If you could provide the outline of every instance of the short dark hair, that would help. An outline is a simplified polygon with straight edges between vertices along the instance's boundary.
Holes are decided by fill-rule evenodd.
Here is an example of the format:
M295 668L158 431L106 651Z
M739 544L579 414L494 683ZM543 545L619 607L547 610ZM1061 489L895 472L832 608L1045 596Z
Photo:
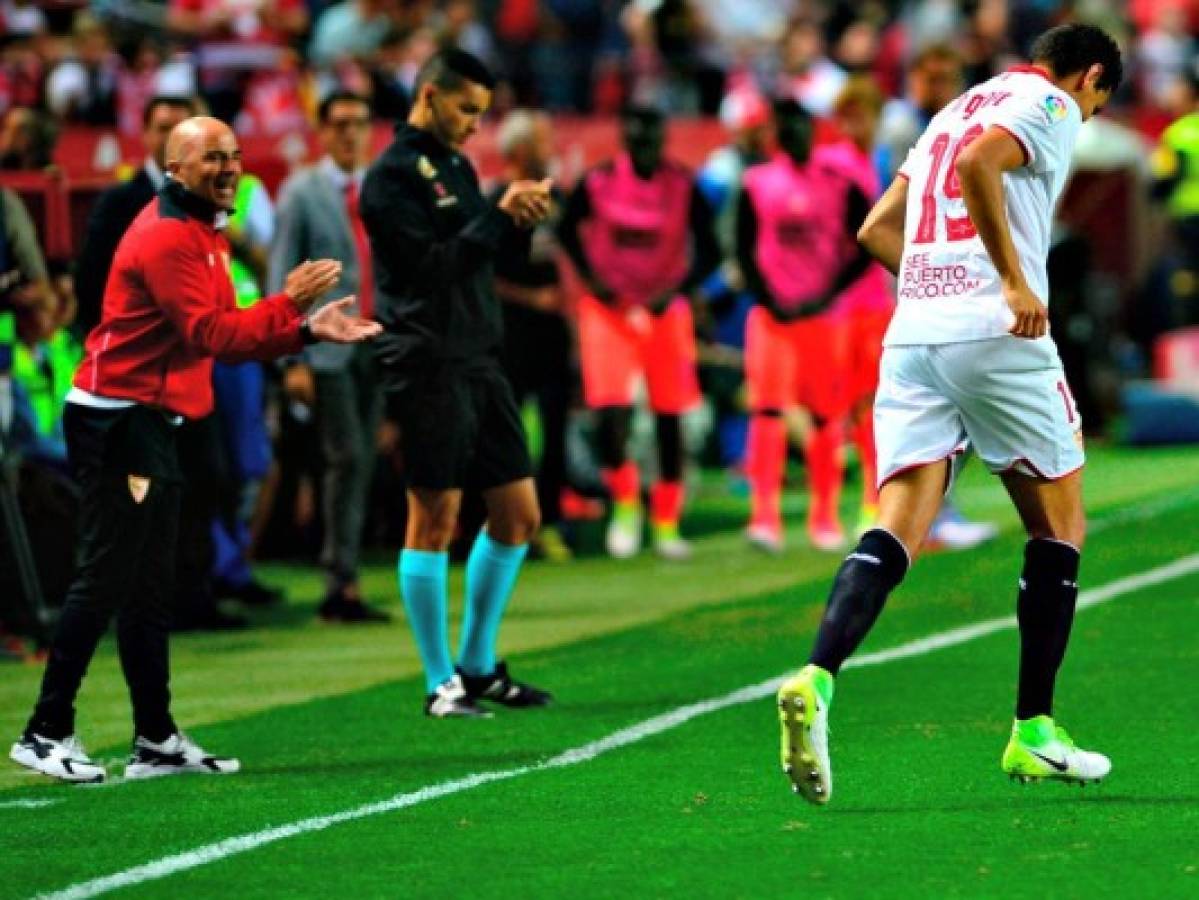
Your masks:
M625 104L620 110L619 116L622 123L627 122L636 122L643 125L652 126L663 126L665 119L663 112L650 104Z
M773 100L772 107L774 116L777 120L788 119L811 119L811 113L804 105L796 100L788 98L781 98Z
M456 48L448 48L437 52L423 65L418 74L415 89L416 94L427 84L432 84L442 90L449 91L459 91L467 81L479 85L489 90L494 90L497 80L484 63L474 55Z
M147 128L156 109L160 107L170 107L184 110L191 115L196 115L196 102L192 97L176 95L155 95L143 107L142 123L143 129Z
M368 99L362 95L348 90L339 89L332 92L322 99L318 107L318 122L322 125L326 124L334 104L339 103L355 103L365 105L369 112L370 106Z
M1098 27L1082 23L1068 23L1049 30L1035 40L1031 52L1033 61L1046 63L1055 75L1061 76L1084 71L1094 64L1102 64L1103 72L1095 86L1101 90L1114 91L1123 78L1123 66L1119 47L1110 35Z

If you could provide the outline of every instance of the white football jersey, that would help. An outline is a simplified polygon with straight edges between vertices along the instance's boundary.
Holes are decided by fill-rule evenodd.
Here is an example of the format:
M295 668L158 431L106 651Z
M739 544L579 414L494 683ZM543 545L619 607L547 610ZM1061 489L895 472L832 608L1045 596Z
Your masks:
M1044 302L1048 301L1047 261L1054 208L1068 178L1071 155L1081 123L1081 111L1074 100L1031 66L1008 71L964 93L934 117L899 171L908 181L903 257L897 283L898 304L884 342L888 346L953 343L1007 335L1013 319L1002 295L999 276L967 214L955 170L956 156L965 145L991 127L1006 129L1022 147L1026 164L1003 175L1006 214L1019 261L1030 289Z

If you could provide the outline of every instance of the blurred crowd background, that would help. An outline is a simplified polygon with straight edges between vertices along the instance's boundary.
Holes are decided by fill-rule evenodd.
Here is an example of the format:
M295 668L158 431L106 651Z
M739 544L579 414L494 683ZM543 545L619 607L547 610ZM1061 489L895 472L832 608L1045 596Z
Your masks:
M365 99L371 122L366 154L378 152L407 113L418 68L440 47L457 46L483 58L500 77L487 129L467 149L489 181L502 177L530 128L502 129L512 110L542 110L553 116L546 163L565 191L586 168L620 152L617 112L631 103L652 106L669 117L668 154L698 171L754 137L745 131L763 123L745 111L746 98L795 98L819 119L818 141L838 138L837 104L848 88L871 107L867 83L879 94L872 135L876 164L885 185L932 113L963 90L1024 59L1033 37L1054 24L1078 18L1107 27L1125 48L1127 80L1102 116L1084 129L1051 260L1053 327L1090 435L1147 442L1199 439L1199 416L1189 395L1199 381L1199 186L1199 3L1194 0L864 0L344 0L101 0L97 2L0 0L0 225L0 374L19 388L1 409L6 494L16 497L49 606L60 600L71 571L73 498L58 418L82 341L100 313L94 262L81 262L96 198L111 185L133 177L164 136L146 106L155 97L187 98L235 126L245 149L247 209L236 244L251 294L266 288L280 186L292 172L331 151L317 119L322 99L343 91ZM221 454L219 423L195 472L198 490L188 576L180 584L183 627L237 627L245 622L222 597L253 605L278 601L278 592L256 581L248 562L265 556L315 562L321 548L323 457L313 423L312 388L288 368L264 367L263 406L252 410L269 442L251 465L237 448ZM707 404L688 423L688 448L698 467L724 471L731 490L739 489L739 322L718 304L700 339ZM581 548L573 523L603 515L604 494L573 374L557 389L566 399L564 476L554 490L560 509L540 554L562 561ZM374 442L374 485L362 522L367 548L400 546L403 521L402 460L395 459L396 434L384 415ZM0 629L28 630L18 577L8 503L0 596ZM571 275L566 272L554 311L569 324ZM536 449L544 423L531 400L528 420Z

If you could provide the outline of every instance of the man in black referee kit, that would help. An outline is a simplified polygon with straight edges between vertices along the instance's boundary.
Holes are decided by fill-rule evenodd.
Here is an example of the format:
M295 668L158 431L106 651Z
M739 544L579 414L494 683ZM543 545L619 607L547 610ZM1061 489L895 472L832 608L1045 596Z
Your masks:
M511 707L545 706L549 693L512 680L496 653L497 633L530 539L538 531L539 513L531 465L517 406L501 367L501 309L493 288L493 257L505 236L542 221L550 211L550 181L514 181L494 205L484 199L471 163L459 151L489 107L495 80L478 59L452 48L430 58L417 77L415 102L407 123L399 125L394 141L368 172L362 191L361 210L370 238L377 282L376 316L386 329L375 345L390 409L399 422L408 487L408 527L398 566L400 590L424 666L427 691L425 713L436 718L489 716L477 701L483 699ZM447 636L447 549L453 536L464 486L482 490L488 521L476 540L467 563L465 614L456 669Z
M316 339L358 343L379 333L379 325L345 314L352 297L330 303L306 318L306 310L337 282L342 264L331 259L305 263L290 272L281 292L243 311L237 307L229 267L229 245L222 231L236 194L242 158L231 128L214 118L186 118L169 135L166 156L168 176L161 191L134 220L118 244L106 287L100 322L87 338L84 356L67 399L64 422L70 462L80 488L78 565L53 641L38 700L25 731L9 752L14 762L63 781L102 782L106 769L89 759L74 733L74 702L100 638L115 614L119 656L132 701L135 737L126 779L192 772L226 774L239 770L238 760L209 754L179 730L170 713L168 634L181 489L174 430L183 418L199 418L212 412L212 359L234 362L293 354Z

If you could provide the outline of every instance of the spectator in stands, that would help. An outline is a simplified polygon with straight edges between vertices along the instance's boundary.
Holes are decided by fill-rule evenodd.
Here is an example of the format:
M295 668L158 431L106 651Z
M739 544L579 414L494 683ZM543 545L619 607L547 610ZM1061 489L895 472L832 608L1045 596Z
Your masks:
M1168 213L1175 222L1182 223L1190 220L1192 224L1186 227L1192 242L1199 240L1199 61L1193 61L1183 76L1177 78L1162 98L1175 119L1163 133L1151 160L1154 198L1166 201Z
M9 306L43 306L49 308L54 301L46 266L33 222L19 196L9 188L0 188L0 296Z
M109 188L100 195L92 209L78 259L76 274L79 303L76 331L85 335L99 322L102 299L110 265L121 237L135 217L164 185L166 139L176 125L195 112L195 100L185 97L158 96L149 100L142 113L142 141L147 154L143 165L129 181Z
M634 102L655 103L672 112L694 114L698 112L709 114L715 112L723 93L725 73L709 64L700 52L703 42L703 21L693 0L655 0L628 4L621 17L632 44L631 63L634 84L631 93Z
M316 23L309 49L309 60L315 67L328 67L341 58L348 57L363 59L371 57L381 46L396 24L397 0L343 0L324 9Z
M884 107L879 129L878 141L881 167L885 174L884 182L889 184L933 116L960 93L963 87L962 63L960 54L949 44L929 44L915 56L908 71L905 97L889 101Z
M1195 41L1192 35L1187 32L1187 12L1180 6L1164 6L1158 12L1156 22L1137 37L1137 78L1142 96L1150 102L1160 102L1170 89L1171 85L1184 74L1194 58Z
M502 69L506 74L515 102L520 105L532 104L536 101L534 65L534 56L543 22L542 5L538 0L499 0L492 18L499 57Z
M558 228L562 245L587 286L578 306L580 351L586 403L598 412L600 457L614 506L605 541L610 556L628 558L640 551L644 523L639 466L628 451L636 386L644 379L655 416L658 456L657 478L650 491L650 514L654 551L665 559L682 560L691 557L690 545L678 533L684 501L683 469L685 461L681 416L700 402L695 366L696 350L691 298L702 282L720 265L720 251L713 231L712 212L689 171L664 157L665 120L658 110L630 106L622 116L624 151L615 160L591 170L576 185Z
M781 71L776 92L777 96L793 99L803 105L811 115L822 117L830 115L833 103L846 81L847 73L827 57L825 35L819 23L809 18L799 18L791 24L783 39L781 51Z
M4 0L0 5L0 33L26 37L45 33L47 26L46 18L39 4L26 0Z
M1195 324L1199 319L1199 289L1195 286L1199 278L1199 63L1192 62L1185 76L1177 80L1165 97L1171 112L1177 117L1164 131L1151 158L1152 187L1151 194L1154 200L1163 203L1170 223L1172 245L1159 261L1159 282L1170 286L1166 293L1174 307L1162 318L1174 324Z
M233 119L235 130L239 135L278 136L308 132L309 118L305 108L305 98L312 96L312 79L297 53L289 48L280 49L273 67L249 73L241 89L240 107Z
M691 0L701 20L703 32L710 37L700 51L709 64L726 72L732 77L747 71L765 85L777 71L778 49L789 24L802 5L802 0Z
M436 34L430 29L422 27L410 30L394 30L382 41L370 71L372 86L372 110L374 117L396 121L405 121L411 107L416 77L422 66L437 50Z
M0 113L23 107L29 109L40 109L43 105L44 97L45 63L37 50L33 38L0 34Z
M76 16L73 31L73 54L58 64L49 75L46 86L46 103L51 112L66 122L87 125L116 125L119 77L123 67L117 54L113 52L108 33L102 24L84 11Z
M142 133L144 111L150 100L158 96L191 97L197 93L197 87L195 67L189 55L164 46L155 36L147 34L141 36L132 52L129 65L122 67L118 75L117 100L117 126L121 134L136 135Z
M201 89L215 117L232 122L241 108L247 73L272 73L284 63L291 43L301 37L308 27L308 12L303 0L170 0L167 15L167 28L196 41L201 75Z
M54 470L62 463L63 447L53 407L53 377L42 364L48 360L37 349L42 337L56 330L56 309L69 313L70 296L63 296L64 304L56 304L32 221L16 193L3 188L0 192L0 468L0 491L16 490L28 534L11 535L0 526L0 560L0 619L10 628L37 630L29 606L37 603L36 594L61 599L72 564L73 546L70 488ZM23 571L21 561L7 551L32 536L35 570Z
M57 128L49 116L27 107L14 107L7 112L0 124L0 170L39 171L51 165L53 149L57 136Z
M495 256L495 292L503 303L504 329L504 362L518 406L529 397L535 397L540 418L541 447L536 479L542 524L529 549L550 561L567 561L572 555L560 529L562 517L561 496L567 486L566 439L567 420L575 381L572 370L573 337L565 315L565 299L559 271L559 248L554 232L561 215L563 195L553 187L551 214L531 230L509 229ZM503 179L493 192L492 201L497 203L512 182L523 180L540 181L550 175L554 154L554 136L549 116L517 109L501 124L497 143L506 163Z
M326 594L317 612L323 620L353 623L385 621L390 617L363 602L357 577L364 516L375 457L374 443L382 405L373 355L368 347L313 345L288 370L285 381L289 395L315 409L324 467L323 489L324 535L321 563L326 573ZM312 258L334 258L344 261L335 295L354 294L362 317L372 317L375 291L369 245L359 212L359 195L370 148L370 109L365 97L349 93L334 93L323 101L319 110L320 141L325 153L321 161L289 178L280 191L277 233L270 259L270 286L281 285L288 272L299 262Z
M592 95L596 64L601 48L614 44L610 32L617 31L612 21L619 4L608 3L603 0L561 0L561 2L542 3L540 36L533 53L533 63L536 74L538 100L549 110L585 112L592 110ZM617 97L616 108L621 103Z
M30 417L28 432L17 445L25 457L43 464L66 469L66 448L62 425L63 408L75 369L82 355L82 346L70 330L75 308L74 297L69 284L70 276L66 275L62 282L63 291L50 290L48 302L25 303L12 310L0 312L0 342L11 351L11 377L21 387Z
M443 47L454 47L472 54L494 70L498 70L498 55L492 34L480 20L476 0L445 0L440 21L439 42Z

